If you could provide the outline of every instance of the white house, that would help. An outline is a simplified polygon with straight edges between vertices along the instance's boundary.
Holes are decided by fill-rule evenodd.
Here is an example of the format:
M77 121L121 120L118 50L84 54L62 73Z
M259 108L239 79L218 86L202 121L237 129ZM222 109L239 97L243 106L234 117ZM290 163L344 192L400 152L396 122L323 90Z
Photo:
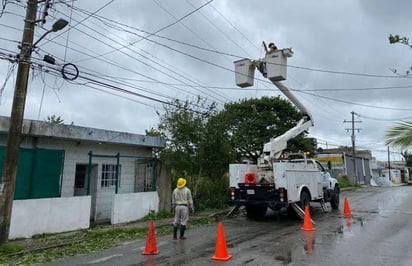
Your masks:
M164 147L164 142L163 138L70 125L55 124L42 121L24 120L22 134L9 238L31 237L36 234L61 232L90 227L90 221L110 221L114 223L129 222L143 217L151 210L157 211L159 207L159 196L157 192L159 171L158 163L153 157L153 149ZM0 170L2 169L9 126L9 118L0 116Z

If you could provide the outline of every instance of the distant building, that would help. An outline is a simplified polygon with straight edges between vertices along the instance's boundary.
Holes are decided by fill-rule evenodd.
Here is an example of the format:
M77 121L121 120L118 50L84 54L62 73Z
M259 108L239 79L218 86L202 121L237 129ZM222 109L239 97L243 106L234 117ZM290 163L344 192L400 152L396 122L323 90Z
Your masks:
M332 176L337 177L347 176L350 182L353 184L359 183L364 184L368 184L372 176L372 169L370 163L372 159L371 151L367 150L356 150L356 155L355 159L356 165L356 176L355 173L355 168L354 161L352 153L352 148L348 147L341 147L333 149L318 149L317 159L324 167L330 171Z

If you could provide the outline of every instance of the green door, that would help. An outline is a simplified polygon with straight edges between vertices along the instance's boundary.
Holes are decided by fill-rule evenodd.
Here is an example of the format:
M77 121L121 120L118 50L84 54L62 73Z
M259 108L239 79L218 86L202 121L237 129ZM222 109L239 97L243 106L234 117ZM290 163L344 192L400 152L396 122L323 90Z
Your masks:
M38 149L32 149L20 148L15 189L14 199L30 199L43 198L60 197L61 178L63 172L64 154L64 150ZM0 147L0 171L2 171L5 152L5 147Z

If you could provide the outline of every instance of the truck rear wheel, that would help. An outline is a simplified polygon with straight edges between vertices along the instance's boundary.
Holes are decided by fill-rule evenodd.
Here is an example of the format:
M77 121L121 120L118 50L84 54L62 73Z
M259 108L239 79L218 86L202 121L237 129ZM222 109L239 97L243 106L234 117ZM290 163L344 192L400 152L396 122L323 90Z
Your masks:
M258 219L264 217L267 211L267 206L265 205L248 205L250 206L246 206L247 217L250 218L254 219Z

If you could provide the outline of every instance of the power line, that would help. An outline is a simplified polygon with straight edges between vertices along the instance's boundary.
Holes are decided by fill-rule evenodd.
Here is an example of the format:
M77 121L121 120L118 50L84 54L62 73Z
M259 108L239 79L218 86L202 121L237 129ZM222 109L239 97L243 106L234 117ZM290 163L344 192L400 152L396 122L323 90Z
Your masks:
M114 66L118 67L122 69L133 73L136 74L140 75L149 79L153 81L154 82L159 82L159 83L161 82L149 76L143 74L131 69L129 69L123 66L113 62L113 61L102 59L104 58L98 58L98 60L108 63ZM183 91L190 94L191 92L183 90L181 91ZM85 68L86 69L90 71L96 72L95 71ZM182 90L178 88L176 88L179 90ZM172 87L176 89L175 87L171 86ZM80 29L75 29L78 30ZM39 60L41 60L40 58Z
M244 34L228 19L218 10L215 8L213 4L211 4L210 7L212 7L220 16L240 34L253 46L255 46L257 49L261 49L254 43Z
M368 105L351 102L342 100L335 99L330 97L319 95L309 93L302 90L295 90L295 91L308 94L314 96L327 99L334 101L342 102L347 104L356 105L367 107L384 109L393 110L412 110L412 109L404 108L395 108L378 106ZM233 70L226 68L199 58L197 58L191 55L189 55L189 56L212 64L220 68L222 68L229 71L234 72ZM177 50L173 48L171 48L169 49L175 50ZM265 82L268 82L266 81L262 80ZM148 78L152 79L149 77L148 77Z
M199 10L210 3L214 1L215 0L209 0L209 1L199 7L173 22L168 25L165 26L155 32L156 33L160 32L178 23L182 20L186 18ZM144 39L148 40L147 39L153 34L149 34L148 36L142 37L143 38L139 40L123 46L119 48L116 48L111 51L100 54L98 57L107 55L120 50L129 46L131 46L139 42Z
M172 106L179 107L171 102L162 100L152 97L139 93L131 91L109 83L101 81L82 75L79 74L78 78L82 79L93 84L101 86L110 89L124 93L143 98L153 101ZM37 70L43 70L43 68L49 69L45 72L49 74L51 73L54 75L60 75L61 70L56 68L53 68L48 66L40 65L36 65ZM191 108L192 111L200 113L205 113L192 109ZM77 83L79 85L83 85L87 86L87 84L83 83ZM195 107L201 108L203 107L196 105L192 105ZM76 82L71 83L76 84Z
M398 108L379 106L371 105L358 103L336 99L329 97L321 95L309 93L305 91L298 90L294 90L294 91L310 95L321 98L323 98L334 101L348 104L352 105L356 105L366 107L372 108L389 110L404 111L412 111L412 109L410 108Z
M315 68L299 66L290 65L282 65L284 66L290 68L300 69L310 71L325 73L345 75L359 76L379 78L411 78L407 75L382 75L378 74L360 73L352 72L338 71L330 70ZM191 46L195 48L202 49L206 51L219 53L220 54L239 58L243 58L243 56L226 53L215 50L211 50L206 48L202 48L198 46L188 44L183 42L172 40L180 43L180 44L184 43ZM148 36L143 36L136 33L134 34L143 39L149 40L148 37L153 36L164 38L166 38L155 34L161 30L154 33L149 33L145 31L144 32L148 33ZM101 9L99 9L93 13L89 13L89 17L90 16L101 19L105 17L97 16L94 14ZM137 42L134 42L127 45L122 46L122 48L135 44ZM210 2L214 0L212 0L202 5L199 9ZM132 27L130 27L136 30L143 31L139 29ZM115 22L120 25L127 26L127 25ZM75 25L70 27L76 27L80 22ZM62 34L60 34L52 39L56 38ZM108 19L106 20L114 22ZM168 38L167 39L171 40L173 39ZM281 65L283 64L275 64L277 65ZM121 49L119 48L113 48L116 49ZM82 20L81 22L87 19ZM94 58L98 56L94 56ZM115 50L111 51L114 52ZM103 55L105 54L100 54Z
M114 1L115 0L111 0L105 4L92 13L91 14L90 16L85 18L81 21L72 26L70 24L68 29L63 31L62 32L51 39L49 41L53 40L57 38L68 31L73 28L76 28L76 26L88 19L92 14L95 14L101 11L102 10ZM49 42L45 42L44 44L48 43Z
M123 32L135 35L143 39L142 35L138 35L134 32L126 29L124 28L120 28L108 23L109 22L128 28L159 38L163 39L183 45L197 49L222 55L228 56L236 58L243 58L243 56L236 55L226 52L210 49L193 44L181 41L157 34L140 29L133 26L122 23L118 21L115 21L106 17L101 16L96 14L91 17L93 17L109 27L119 30L122 30ZM89 12L85 10L74 7L74 9L85 14L89 14Z
M182 82L182 81L175 77L174 77L167 72L165 72L149 64L144 63L143 61L123 51L118 51L121 53L129 57L130 58L135 60L146 66L151 68L169 77L178 81ZM164 66L153 60L139 53L138 53L129 47L125 47L129 50L149 60L155 64L160 66L177 75L189 80L188 78L183 76L174 70ZM104 44L112 48L114 48L113 46L94 37L86 33L78 28L75 28L76 30L81 32L89 37L99 41ZM95 34L96 33L116 43L121 44L121 43L116 40L112 38L107 37L107 35L98 31L94 30ZM228 99L224 96L220 95L221 99L213 95L211 95L203 91L198 91L216 100L221 102L222 97ZM85 27L91 30L93 30L92 28L86 25L82 25ZM102 60L100 56L99 57L95 59ZM175 89L181 90L180 89L175 87Z
M384 109L401 110L410 110L412 109L408 109L392 108L387 108L383 107ZM318 97L327 98L327 99L339 101L340 100L333 99L328 97L317 95L316 96ZM368 105L360 105L362 106L377 108L383 108L381 107ZM344 102L350 104L355 104L357 103L355 103L351 102L343 101L340 102ZM389 77L394 77L392 76L386 76ZM230 70L230 71L234 72L231 70ZM359 105L361 104L357 104L358 105ZM381 75L380 77L382 77ZM313 94L312 96L314 96Z
M172 69L158 63L159 60L156 56L156 61L154 61L149 58L148 57L138 53L141 56L164 68L165 68L170 72L175 74L181 77L197 84L200 85L199 83L187 78L188 74L183 75L179 73L184 71L180 71L178 72L176 71ZM222 98L227 98L226 96L220 95L220 98L217 98L215 99L219 101ZM154 57L153 55L152 55L148 52L142 49L139 49L146 53ZM215 96L209 95L203 91L200 91L201 93L206 94L211 97L213 97ZM133 52L137 53L136 51L132 50L130 49L132 48L127 48ZM184 85L191 86L190 84L186 84ZM80 31L87 35L89 35L82 31ZM162 73L167 75L169 75L165 73L163 71ZM106 36L102 33L100 33L100 34ZM112 39L110 39L113 41L116 41ZM80 61L75 61L78 62ZM79 30L78 28L77 30ZM174 79L176 79L175 77Z
M400 121L411 120L412 118L412 116L400 118L394 119L389 119L367 116L362 114L358 114L360 117L371 120L380 121L389 122L393 121L391 122Z
M238 47L249 56L249 53L245 50L227 34L220 28L211 20L205 15L200 11L199 10L199 14L201 14L203 18L207 20L210 24L214 26L214 28L218 30L220 32L229 40L236 46ZM193 7L195 6L187 0L186 0L186 4L187 3ZM152 0L155 1L157 0Z
M411 78L411 76L405 75L381 75L375 74L361 73L351 72L337 71L314 68L313 68L298 66L281 64L269 62L269 64L284 66L290 68L300 69L305 70L317 72L327 73L334 74L346 75L355 76L369 77L378 78Z

